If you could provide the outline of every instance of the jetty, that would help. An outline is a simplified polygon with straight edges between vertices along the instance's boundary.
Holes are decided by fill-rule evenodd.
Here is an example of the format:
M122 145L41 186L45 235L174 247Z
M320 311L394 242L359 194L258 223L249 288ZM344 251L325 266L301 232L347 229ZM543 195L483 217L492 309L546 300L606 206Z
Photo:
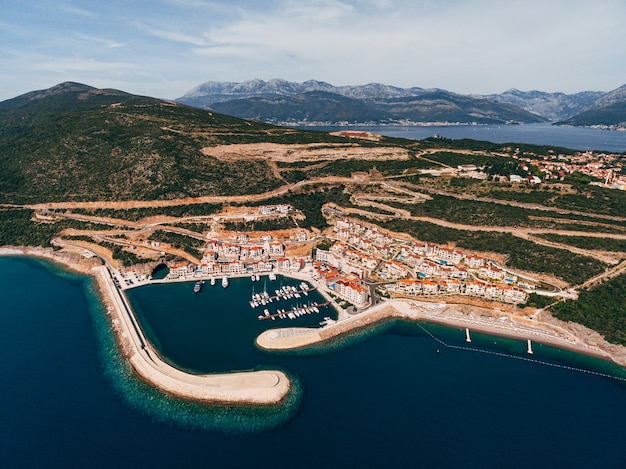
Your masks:
M252 293L249 303L252 309L261 305L265 306L269 303L283 299L299 299L308 296L309 292L316 290L316 287L311 287L303 281L299 288L292 286L282 286L278 289L274 290L274 295L269 294L266 288L260 293Z
M280 319L294 319L306 314L317 314L320 312L319 308L326 307L331 303L327 302L321 303L313 302L307 305L295 307L289 310L283 309L271 314L268 309L264 309L264 314L258 316L258 320L273 319L271 320Z

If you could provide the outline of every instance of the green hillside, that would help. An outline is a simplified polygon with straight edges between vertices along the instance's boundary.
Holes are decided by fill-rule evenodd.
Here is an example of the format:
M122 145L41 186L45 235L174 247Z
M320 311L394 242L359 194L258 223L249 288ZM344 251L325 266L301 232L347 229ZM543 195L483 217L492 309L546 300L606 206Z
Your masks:
M137 96L114 90L101 90L74 83L64 83L50 89L31 93L0 103L0 203L28 203L70 200L94 200L165 199L205 195L230 195L255 193L270 190L281 184L264 161L246 160L225 162L201 153L202 148L219 144L264 142L299 143L346 140L320 133L297 131L239 119L152 98Z

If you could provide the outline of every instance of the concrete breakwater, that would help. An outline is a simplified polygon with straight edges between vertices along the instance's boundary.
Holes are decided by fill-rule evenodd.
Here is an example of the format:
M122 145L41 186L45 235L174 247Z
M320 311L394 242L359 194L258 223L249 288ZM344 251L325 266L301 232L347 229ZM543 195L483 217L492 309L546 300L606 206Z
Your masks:
M92 269L95 277L117 333L123 351L139 376L145 381L170 394L183 398L222 404L244 404L267 405L276 404L284 400L290 389L290 381L282 371L267 370L219 374L197 375L184 372L164 362L145 338L124 295L115 286L107 268L103 266Z

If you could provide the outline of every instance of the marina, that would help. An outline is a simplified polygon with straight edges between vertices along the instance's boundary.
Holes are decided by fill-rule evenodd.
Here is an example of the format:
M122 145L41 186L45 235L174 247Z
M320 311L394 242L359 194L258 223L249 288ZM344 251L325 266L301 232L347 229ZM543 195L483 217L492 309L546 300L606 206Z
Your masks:
M276 312L272 313L266 308L263 313L264 314L258 316L258 320L273 319L271 320L280 319L290 319L292 320L307 314L316 314L320 313L320 308L328 307L330 303L328 302L321 303L311 302L305 305L299 305L293 306L290 310L282 309L278 309Z
M314 291L316 287L311 287L305 282L301 282L298 287L290 285L283 285L279 288L274 290L274 296L267 292L267 287L265 283L262 293L255 293L253 289L249 303L252 308L255 308L260 306L264 306L275 301L294 299L300 299L304 297L308 297L310 291Z

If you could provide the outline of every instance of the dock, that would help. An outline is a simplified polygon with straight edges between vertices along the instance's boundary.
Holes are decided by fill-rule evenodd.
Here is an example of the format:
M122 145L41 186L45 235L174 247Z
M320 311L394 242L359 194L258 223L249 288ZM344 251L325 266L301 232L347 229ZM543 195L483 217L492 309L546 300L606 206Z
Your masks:
M275 295L269 294L265 289L260 293L253 293L249 302L251 307L255 308L261 305L265 306L269 303L283 299L299 299L308 296L309 292L316 290L316 287L311 287L307 285L305 289L301 283L300 289L293 286L283 286L279 289L275 289Z
M321 303L314 302L304 306L299 307L295 307L289 310L279 310L274 313L270 313L269 310L265 309L264 314L259 315L258 318L260 320L273 319L271 320L280 319L296 319L296 318L306 314L319 314L320 312L319 308L326 307L331 303L327 302Z
M471 340L469 328L467 328L465 329L466 335L466 342L471 343Z
M530 339L528 339L527 342L527 352L528 354L532 354L534 353L532 349L532 343Z

